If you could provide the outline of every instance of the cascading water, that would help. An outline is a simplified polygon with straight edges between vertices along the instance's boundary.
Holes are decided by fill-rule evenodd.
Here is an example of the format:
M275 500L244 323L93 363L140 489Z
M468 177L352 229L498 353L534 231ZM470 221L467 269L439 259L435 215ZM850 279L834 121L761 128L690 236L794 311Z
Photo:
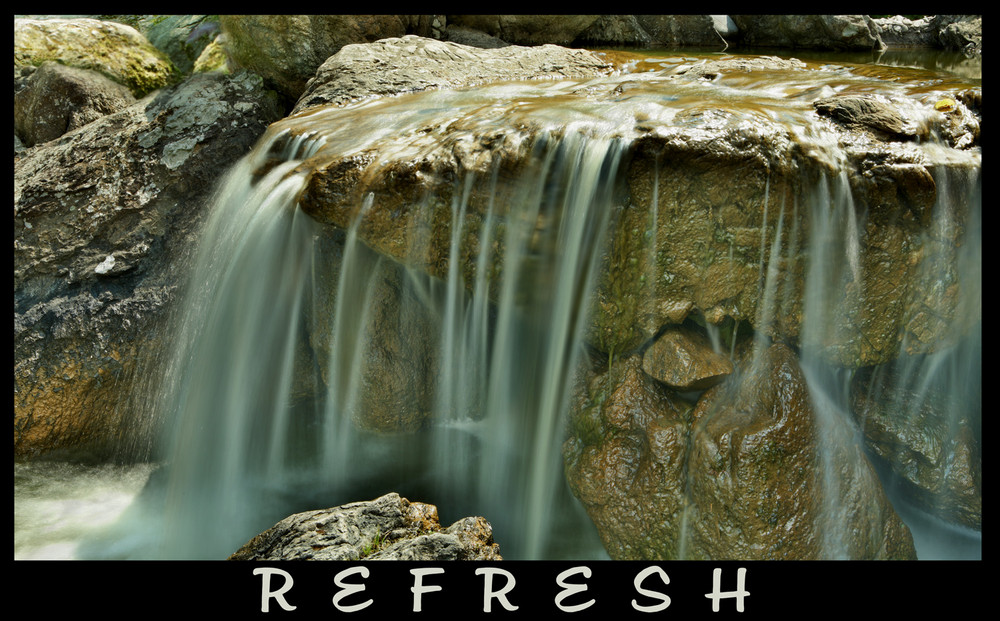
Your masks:
M492 522L505 558L603 555L597 535L564 485L561 445L596 278L605 260L606 236L621 208L621 173L636 135L638 117L667 123L712 96L734 109L761 110L800 128L810 106L787 94L820 91L826 86L786 84L778 94L721 84L660 84L612 102L586 103L587 89L623 89L624 77L607 83L546 83L421 94L314 111L277 123L227 178L202 237L184 316L156 408L169 421L165 469L153 475L149 494L130 510L143 540L127 550L102 543L80 549L80 556L221 558L289 513L362 499L390 491L440 506L442 520L480 514ZM835 161L810 196L782 204L770 234L765 225L759 231L760 327L796 295L781 286L775 270L789 250L808 238L808 267L802 299L801 362L810 386L820 432L826 527L823 557L846 556L838 499L846 493L836 464L863 459L860 424L849 419L853 373L829 366L820 347L838 327L829 310L850 303L851 283L860 283L864 233L843 166ZM378 169L386 159L415 159L444 140L461 140L529 119L539 129L516 181L501 169L502 151L519 138L508 134L490 151L492 160L451 180L446 223L433 196L417 197L409 208L417 224L406 229L398 256L389 258L364 237L368 219L389 199L377 190L360 193L347 226L338 231L302 213L302 195L324 154L363 157L376 143L384 150L368 167ZM899 360L894 371L916 393L969 390L979 399L978 337L974 334L939 352ZM978 211L972 209L962 253L962 312L978 317L978 269ZM654 262L665 241L657 226L671 216L660 208L660 160L656 161L642 283L663 279ZM426 243L443 229L448 233L443 273L432 275L423 267L441 263ZM952 192L939 190L938 222L927 235L945 238ZM808 137L808 147L838 158L826 135ZM732 356L737 325L728 342L708 323L718 349ZM763 200L764 223L775 210L767 190ZM865 389L881 390L883 367ZM399 415L399 420L383 421L382 408ZM939 275L927 274L928 286L938 286ZM803 212L812 228L798 229Z

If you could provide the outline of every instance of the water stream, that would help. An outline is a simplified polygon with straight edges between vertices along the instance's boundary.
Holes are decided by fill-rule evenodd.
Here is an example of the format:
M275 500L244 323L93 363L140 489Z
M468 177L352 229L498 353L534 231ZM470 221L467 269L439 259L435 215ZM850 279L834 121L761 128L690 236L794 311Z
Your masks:
M157 465L98 469L15 465L15 558L223 558L255 534L292 512L365 499L390 491L438 505L443 524L470 514L488 516L506 558L605 558L596 530L563 482L561 446L574 372L582 354L587 308L616 197L616 180L640 118L663 123L705 102L750 115L763 114L799 128L801 138L836 161L836 149L811 119L813 98L848 88L866 89L865 81L845 69L814 77L738 77L723 83L669 83L654 76L505 85L419 94L318 111L277 123L225 178L204 231L176 341L148 415L168 421ZM543 127L531 148L533 165L504 191L504 204L474 202L481 188L498 185L495 164L454 180L450 209L448 257L458 257L468 237L478 240L468 264L448 260L445 278L430 276L418 267L432 226L407 231L409 264L386 258L366 245L359 227L383 197L369 192L357 205L349 227L334 233L297 207L310 167L330 153L346 156L386 144L385 159L414 157L445 140L457 140L521 123ZM814 212L801 355L825 438L839 451L863 452L863 438L848 415L851 374L832 369L810 348L830 330L829 309L844 302L838 283L859 281L859 223L844 173L825 178L815 195L785 206L776 235L761 245L762 313L782 303L767 271L794 231L795 209ZM937 354L900 362L897 371L917 393L933 388L979 400L979 349L976 335ZM389 367L414 350L430 352L423 382L408 387L390 406L416 417L406 429L386 433L375 418L369 365L374 356L389 358ZM977 557L981 534L949 526L943 530L916 508L903 509L924 557ZM978 207L966 232L962 273L964 311L978 314L980 263ZM586 92L609 92L632 79L648 83L614 104L587 98ZM947 236L949 205L939 203L930 235ZM829 528L828 557L838 558L844 534ZM976 189L978 180L941 177L937 184ZM831 457L825 481L831 499L839 496ZM901 91L930 87L915 79L890 86ZM388 325L398 344L372 338ZM955 544L942 551L940 533L946 530ZM413 212L432 214L430 196ZM714 326L708 328L720 350L725 347ZM39 524L38 513L60 517ZM650 215L657 222L656 193ZM940 276L928 273L931 288Z

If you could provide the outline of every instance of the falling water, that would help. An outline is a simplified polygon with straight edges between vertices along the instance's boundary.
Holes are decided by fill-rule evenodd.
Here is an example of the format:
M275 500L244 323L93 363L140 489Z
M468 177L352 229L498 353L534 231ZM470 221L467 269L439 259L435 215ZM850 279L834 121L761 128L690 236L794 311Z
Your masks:
M127 515L141 529L143 541L130 550L109 550L105 541L80 551L81 556L221 558L289 513L368 498L390 491L438 505L444 521L474 514L490 519L507 558L541 558L556 555L602 555L593 528L564 488L560 447L593 284L617 204L616 186L639 112L668 124L678 111L715 95L729 101L747 96L751 108L765 107L784 96L758 92L748 95L729 85L697 85L692 93L655 94L655 109L641 97L621 107L585 104L567 94L608 85L544 83L422 94L315 111L274 125L251 153L226 177L203 235L173 353L155 407L169 423L164 467L153 474L146 493ZM498 160L454 178L448 206L448 260L444 277L431 276L419 267L437 219L433 197L423 197L414 208L424 222L408 231L406 259L391 259L371 249L361 233L366 218L386 199L376 191L361 194L350 224L337 232L304 214L299 202L315 159L329 153L358 154L388 137L401 136L391 149L415 157L446 134L516 124L525 118L542 127L521 178L502 194ZM762 225L760 268L762 318L788 303L792 292L779 287L776 269L784 249L797 247L800 236L810 240L801 354L824 440L826 514L836 526L841 483L833 467L836 451L861 452L864 442L857 423L848 417L851 373L831 370L812 343L822 343L832 325L830 309L843 302L844 285L859 281L862 230L844 171L822 178L813 195L781 205L773 230ZM424 382L395 397L414 421L386 430L372 417L368 387L381 325L404 345L428 350ZM978 341L974 335L939 353L906 358L895 371L915 393L926 394L941 382L978 391ZM826 530L826 556L841 556L846 535L834 527ZM977 274L981 258L976 243L963 248L967 274ZM653 225L647 237L651 265L661 242ZM477 240L468 263L458 260L469 238ZM960 305L970 314L978 312L978 292ZM803 210L810 212L811 231L795 227ZM954 223L942 220L930 235L946 236ZM650 217L657 223L659 198L654 189ZM574 539L575 550L561 549L560 536ZM978 239L977 213L966 228ZM726 342L707 324L718 350Z

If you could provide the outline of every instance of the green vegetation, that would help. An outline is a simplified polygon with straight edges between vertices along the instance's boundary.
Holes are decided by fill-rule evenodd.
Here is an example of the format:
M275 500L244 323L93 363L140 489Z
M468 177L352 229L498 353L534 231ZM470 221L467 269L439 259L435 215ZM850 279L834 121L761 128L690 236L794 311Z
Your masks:
M365 558L373 554L382 548L386 543L386 539L379 528L376 532L375 536L363 547L360 554L360 558Z

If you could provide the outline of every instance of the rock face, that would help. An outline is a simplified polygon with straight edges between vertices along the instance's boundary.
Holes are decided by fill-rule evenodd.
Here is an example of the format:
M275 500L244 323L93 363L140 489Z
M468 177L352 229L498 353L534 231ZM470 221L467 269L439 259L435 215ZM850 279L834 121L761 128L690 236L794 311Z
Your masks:
M166 346L157 339L170 302L183 279L185 260L202 215L202 209L225 165L244 155L269 122L281 116L274 97L262 88L260 79L244 74L228 77L204 74L110 115L104 116L66 135L24 151L14 162L15 456L25 456L59 448L107 444L119 433L132 372L142 357L154 355Z
M148 40L132 27L117 23L84 18L71 20L53 19L42 20L14 19L14 66L32 65L37 66L47 61L55 61L68 66L96 71L129 88L136 97L141 97L179 77L175 69L165 54L154 47Z
M467 517L446 528L440 526L436 506L413 502L392 493L368 502L356 502L328 509L301 513L287 517L268 530L253 538L231 556L228 560L384 560L437 561L458 560L497 561L502 560L489 523L483 517Z
M749 46L771 46L839 50L884 50L885 44L880 37L878 28L870 17L863 15L730 15L739 30L740 43Z
M888 46L939 48L963 51L966 56L981 56L982 28L982 18L978 15L934 15L912 20L900 15L890 17L873 19L883 40Z
M552 44L565 46L573 43L599 16L595 15L449 15L448 24L473 29L515 45L537 45Z

